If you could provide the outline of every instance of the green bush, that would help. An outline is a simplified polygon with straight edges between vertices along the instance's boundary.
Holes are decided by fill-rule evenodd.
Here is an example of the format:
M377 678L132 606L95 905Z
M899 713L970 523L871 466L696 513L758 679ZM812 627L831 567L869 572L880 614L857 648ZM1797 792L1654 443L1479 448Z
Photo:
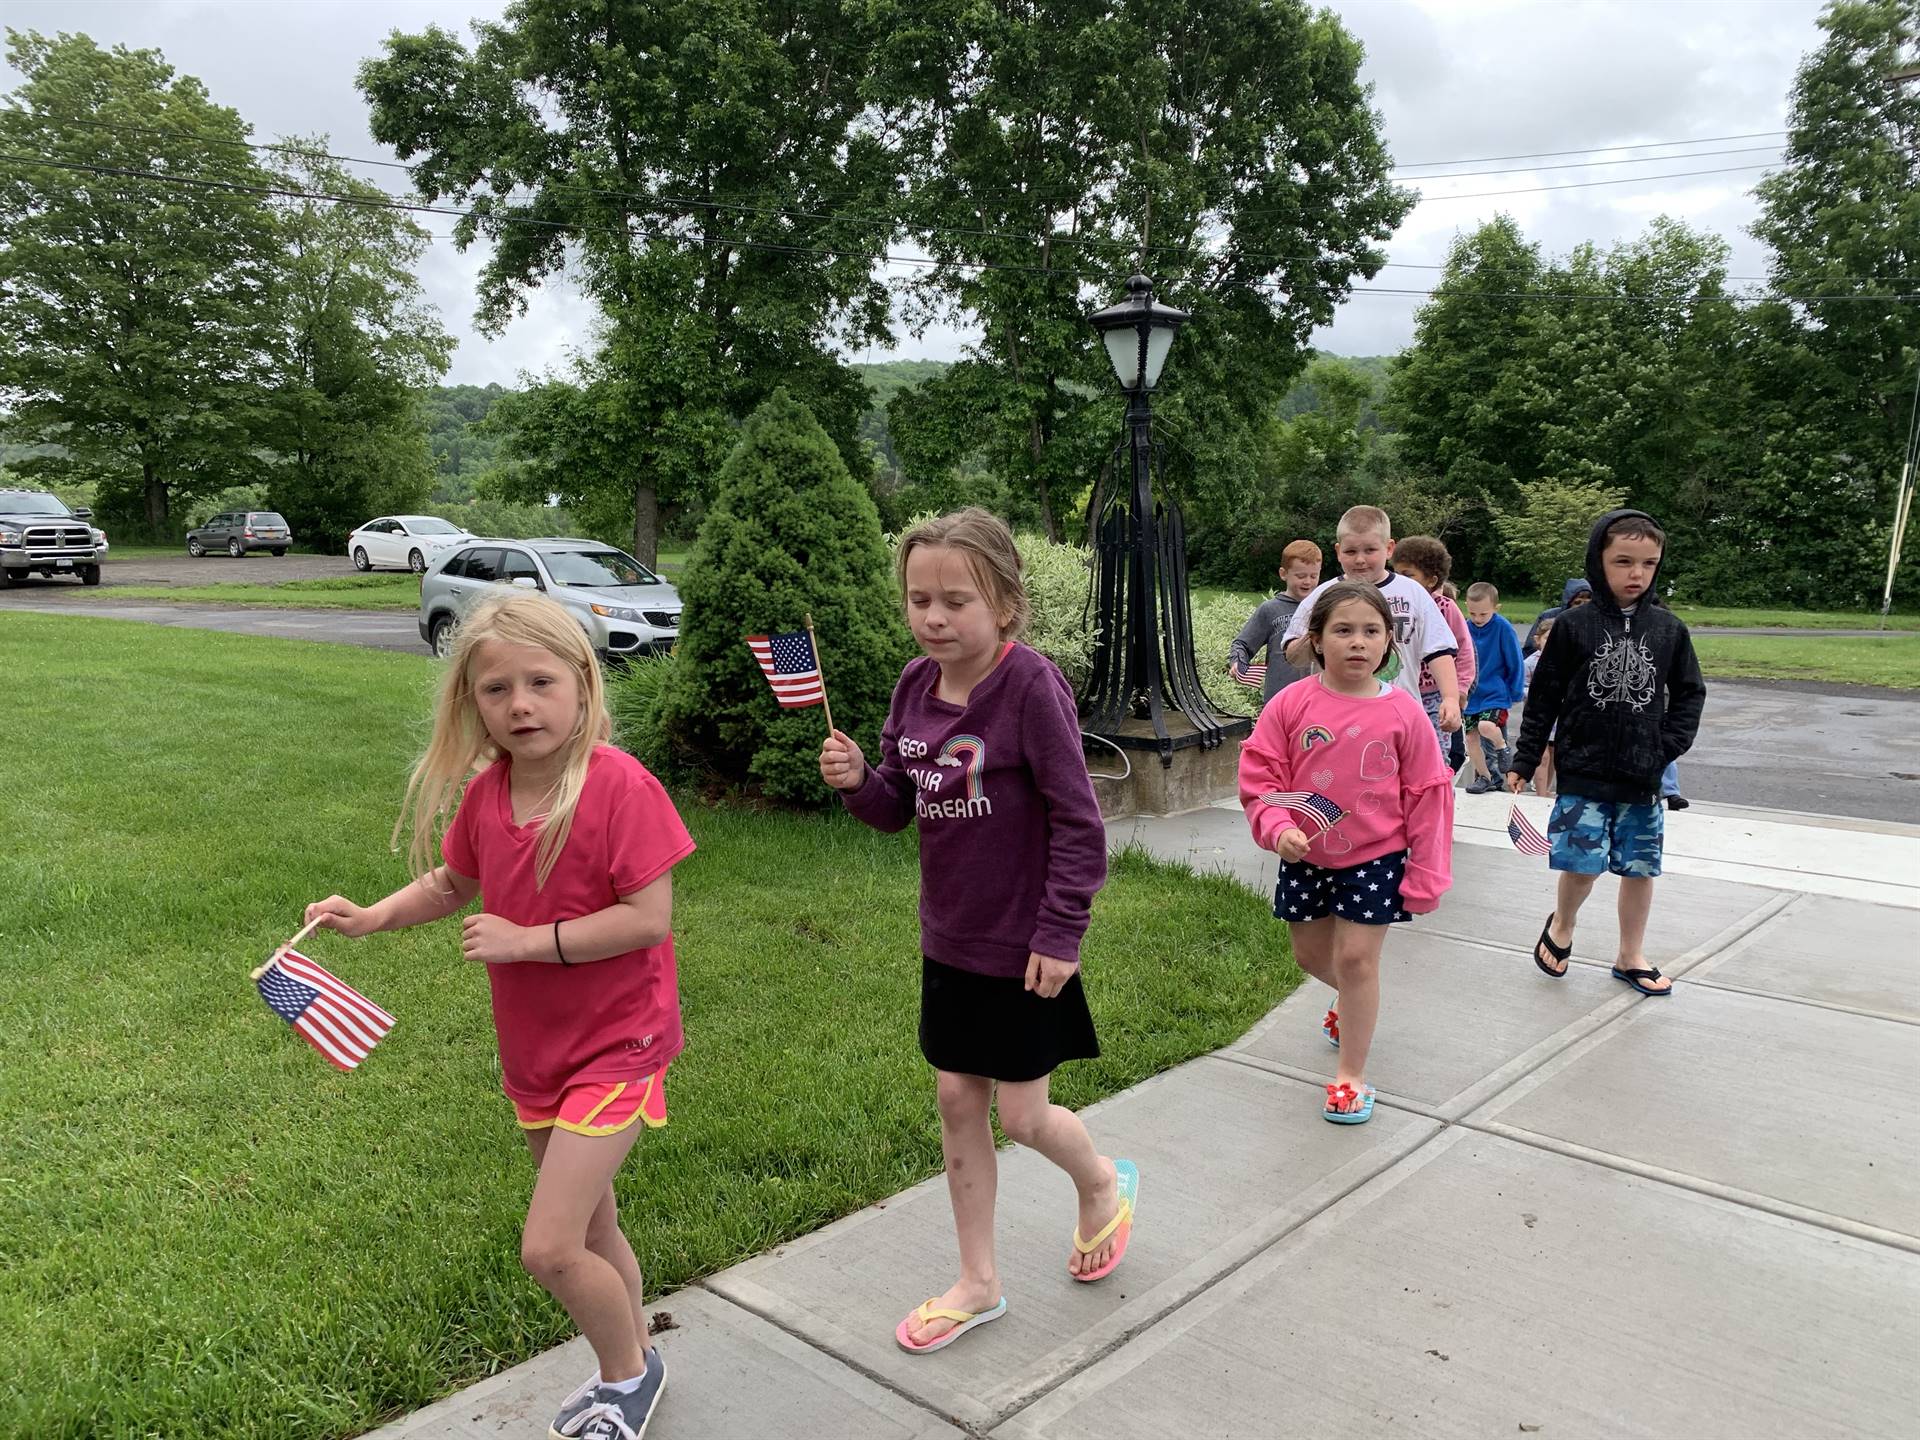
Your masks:
M820 708L781 710L745 643L746 635L798 629L812 613L835 720L871 756L878 756L880 731L897 677L912 648L892 586L890 560L872 498L849 474L835 444L806 407L781 390L751 415L718 478L715 494L679 585L686 611L675 661L658 680L657 717L639 726L640 742L663 751L662 764L698 764L719 780L784 801L823 804L831 797L819 779L817 759L825 728Z
M1556 594L1566 577L1583 574L1589 531L1598 515L1625 505L1625 490L1591 481L1551 479L1519 485L1520 505L1512 510L1496 506L1493 525L1501 540L1506 566L1523 574L1540 594Z
M1226 713L1249 717L1258 716L1262 691L1238 684L1229 678L1227 667L1232 642L1250 617L1252 610L1244 598L1225 594L1194 606L1193 623L1195 656L1204 691L1216 708Z

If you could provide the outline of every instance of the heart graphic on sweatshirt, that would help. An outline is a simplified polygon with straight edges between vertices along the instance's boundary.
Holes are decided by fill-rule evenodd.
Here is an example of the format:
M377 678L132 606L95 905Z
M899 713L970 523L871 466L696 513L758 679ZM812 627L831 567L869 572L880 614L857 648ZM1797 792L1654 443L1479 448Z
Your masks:
M1375 790L1365 790L1360 796L1357 808L1360 813L1370 814L1376 813L1381 809L1383 802L1382 796Z
M1330 769L1320 769L1312 772L1309 777L1317 789L1324 790L1331 787L1335 779L1334 772Z
M1337 827L1328 831L1318 839L1319 846L1327 855L1345 855L1353 849L1352 841Z
M1357 738L1361 735L1363 727L1360 724L1356 723L1346 727L1345 732L1349 738Z
M1398 769L1397 757L1388 743L1379 739L1368 743L1363 752L1360 767L1360 775L1363 780L1381 780L1389 778L1396 774Z

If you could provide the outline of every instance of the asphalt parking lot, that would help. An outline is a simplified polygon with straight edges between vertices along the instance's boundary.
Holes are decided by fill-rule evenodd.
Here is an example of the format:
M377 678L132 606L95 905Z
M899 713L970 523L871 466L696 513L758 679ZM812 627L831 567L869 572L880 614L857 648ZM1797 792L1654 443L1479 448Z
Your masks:
M195 558L182 551L176 555L142 555L119 558L110 550L102 568L101 589L119 585L199 585L215 583L274 583L283 581L342 577L356 573L348 557L290 553L279 558L263 552L236 559L224 554ZM78 587L78 580L47 580L34 575L26 587Z

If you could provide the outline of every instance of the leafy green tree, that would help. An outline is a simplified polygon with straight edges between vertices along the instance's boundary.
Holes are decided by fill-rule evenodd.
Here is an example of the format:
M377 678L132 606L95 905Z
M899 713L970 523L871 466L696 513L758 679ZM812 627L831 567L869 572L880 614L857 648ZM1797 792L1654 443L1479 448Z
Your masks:
M1911 0L1835 0L1818 20L1825 39L1803 62L1794 81L1785 165L1760 183L1761 215L1752 232L1771 247L1770 273L1775 289L1798 299L1789 314L1799 334L1772 352L1803 367L1765 378L1776 399L1790 393L1794 423L1771 436L1762 468L1785 484L1814 482L1817 494L1830 499L1812 541L1844 536L1859 569L1862 552L1884 546L1911 418L1916 368L1920 366L1920 307L1895 297L1913 294L1920 254L1920 83L1891 84L1890 75L1915 63L1920 16ZM1858 578L1836 557L1830 580L1837 585Z
M868 462L857 433L866 391L827 347L828 336L852 346L887 335L890 302L871 265L890 233L892 171L859 90L873 35L864 7L831 0L685 0L583 7L574 0L512 0L500 21L478 23L472 49L441 28L395 37L360 71L376 137L418 162L414 182L427 197L473 210L455 226L460 244L488 244L479 290L479 325L496 334L548 278L566 270L602 305L608 333L592 363L600 392L585 419L619 418L595 445L604 454L631 440L640 449L577 483L625 501L636 555L656 556L660 502L700 496L733 440L733 425L781 385L803 397L828 428L849 467L863 476Z
M447 368L453 342L423 298L413 270L426 246L424 231L392 208L295 198L282 201L278 215L283 251L279 296L283 323L276 350L279 372L263 437L276 454L269 485L273 504L306 543L337 549L352 528L379 512L411 510L426 498L434 467L419 399ZM376 200L385 194L325 157L325 136L300 141L284 150L284 190Z
M984 445L991 469L1030 500L1050 538L1060 535L1064 498L1082 495L1116 439L1121 413L1104 353L1085 327L1087 310L1116 300L1128 272L1143 267L1158 277L1159 298L1194 312L1154 401L1166 435L1180 439L1167 473L1197 523L1244 506L1251 440L1303 361L1303 340L1383 258L1374 247L1404 218L1412 197L1388 183L1388 159L1359 73L1361 49L1331 14L1292 0L1044 0L1009 6L970 0L875 0L880 35L869 90L904 175L904 221L933 263L908 289L911 323L976 316L980 336L960 365L893 402L889 421L910 473L942 472Z
M800 402L779 391L748 419L724 468L680 585L686 616L670 673L657 685L657 718L643 728L672 748L658 760L669 769L685 766L784 801L819 804L829 798L819 779L817 759L825 729L820 709L781 709L744 642L746 635L796 629L811 612L823 651L823 668L837 723L875 757L894 684L911 647L891 580L890 560L870 495L849 474L831 438Z
M8 32L9 59L24 78L0 112L0 149L29 160L0 162L0 384L9 399L9 440L59 446L18 463L23 474L97 481L101 517L163 539L176 537L175 507L190 498L263 478L259 439L273 339L279 236L264 194L271 177L249 157L246 125L233 110L213 103L201 82L176 73L155 50L102 49L86 36Z
M1585 480L1547 480L1524 482L1518 486L1518 504L1510 508L1496 506L1492 522L1503 544L1508 569L1530 581L1537 594L1554 595L1566 577L1583 575L1589 532L1597 516L1626 504L1626 491Z

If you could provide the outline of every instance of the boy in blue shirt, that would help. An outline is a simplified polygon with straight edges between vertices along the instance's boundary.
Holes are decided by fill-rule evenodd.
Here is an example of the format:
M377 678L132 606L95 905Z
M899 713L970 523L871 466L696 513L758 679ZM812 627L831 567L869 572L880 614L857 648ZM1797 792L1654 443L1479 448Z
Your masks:
M1524 662L1518 637L1511 624L1499 614L1499 592L1490 582L1476 582L1465 592L1468 628L1476 656L1475 678L1466 709L1464 728L1469 735L1477 734L1480 744L1466 746L1474 774L1465 788L1468 794L1480 794L1499 789L1512 760L1505 729L1511 709L1520 704L1525 688Z

